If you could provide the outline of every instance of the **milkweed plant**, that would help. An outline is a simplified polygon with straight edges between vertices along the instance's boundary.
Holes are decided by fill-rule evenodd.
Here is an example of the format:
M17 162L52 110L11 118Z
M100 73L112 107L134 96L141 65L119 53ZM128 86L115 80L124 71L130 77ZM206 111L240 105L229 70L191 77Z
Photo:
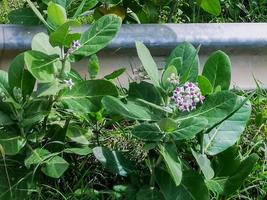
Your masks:
M231 76L231 64L227 55L221 51L215 51L207 60L200 76L199 71L198 49L186 42L181 44L172 51L162 73L158 68L149 51L143 43L136 42L137 53L142 63L142 77L137 81L133 77L128 89L123 90L112 81L123 73L123 69L118 70L102 78L97 78L100 66L96 53L108 45L117 34L121 25L121 19L114 15L107 15L101 18L85 32L79 33L73 27L79 26L79 22L67 18L63 7L51 1L47 18L43 18L34 7L30 5L48 29L48 34L42 32L35 35L32 41L32 49L17 56L10 65L8 72L0 70L0 150L1 154L0 199L25 199L39 184L52 179L61 179L68 170L75 167L68 159L70 155L75 155L82 159L92 156L101 164L106 172L122 177L124 181L118 199L207 200L212 196L227 197L236 191L250 173L258 159L256 154L241 156L237 143L244 130L251 113L251 105L248 99L229 91ZM140 143L146 155L141 168L134 163L126 153L106 146L98 139L96 144L92 140L99 137L99 122L108 121L112 124L126 122L125 128L130 131L132 140ZM89 58L88 78L83 78L71 67L74 62ZM134 71L135 76L139 74L139 69Z

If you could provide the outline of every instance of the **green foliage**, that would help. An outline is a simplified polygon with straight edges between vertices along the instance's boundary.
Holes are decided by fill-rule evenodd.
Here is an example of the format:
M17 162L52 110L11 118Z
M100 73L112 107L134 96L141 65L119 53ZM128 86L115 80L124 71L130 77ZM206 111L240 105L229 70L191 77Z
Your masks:
M230 178L224 179L220 175L221 169L213 164L222 153L237 143L248 121L251 111L251 106L248 100L229 91L231 72L231 65L229 59L224 53L219 51L212 54L205 65L202 76L198 75L199 62L197 54L198 50L188 43L184 43L177 47L171 54L167 62L165 70L160 78L156 65L148 50L142 43L138 42L136 46L139 57L149 78L148 82L134 83L130 83L129 94L128 98L121 101L113 97L108 96L103 98L102 102L106 110L112 117L119 116L125 119L138 121L131 131L133 136L139 140L150 146L146 149L149 153L147 163L150 173L150 185L157 185L159 190L146 190L142 189L142 194L159 198L158 192L161 192L165 199L209 199L209 192L213 192L225 197L229 195L240 187L243 181L248 175L248 171L252 171L257 158L252 155L251 161L247 168L243 169L243 162L238 163L237 168L230 174L226 174ZM195 110L190 112L177 109L176 104L170 98L176 88L180 90L181 86L185 84L190 88L187 82L196 82L199 81L200 89L205 96L204 102L199 104ZM173 74L179 76L179 80L172 82ZM202 174L200 175L194 171L197 165ZM188 159L189 154L196 165L192 165ZM236 156L231 153L229 159L235 160L231 156ZM230 184L231 180L235 180L235 184ZM189 89L185 87L184 90ZM222 91L218 90L220 87Z
M48 4L47 16L42 16L42 10L28 0L30 6L41 21L47 26L49 35L40 32L33 38L32 49L17 56L11 64L9 72L0 71L0 120L1 132L0 136L1 168L0 188L2 197L8 199L19 199L18 195L25 197L33 193L53 199L90 198L101 199L157 199L164 200L181 199L190 200L196 199L203 200L210 199L213 193L220 198L228 198L238 190L254 168L258 159L257 154L244 153L235 147L239 140L251 114L251 106L248 99L229 91L231 72L231 64L225 53L219 51L212 54L205 65L202 75L198 75L199 69L198 49L188 43L183 43L173 50L167 62L164 72L160 73L156 64L146 46L140 42L136 42L137 52L148 79L129 83L129 90L116 86L112 80L119 77L126 69L120 69L100 79L95 79L101 67L95 54L108 45L118 33L122 20L115 15L105 15L86 31L80 34L70 31L72 27L78 25L70 13L79 15L86 6L94 6L82 1L77 10L69 11L69 1L42 1L46 9ZM73 62L90 56L87 79L82 78L72 67ZM186 110L181 108L179 98L190 99L192 106ZM119 5L120 1L101 1L107 4ZM66 188L71 188L72 196L65 197ZM52 188L56 194L44 191ZM16 174L12 172L15 167L19 169ZM147 3L147 8L153 6ZM229 161L234 165L228 166Z
M5 168L1 181L1 195L7 199L17 199L27 195L28 190L35 189L46 180L42 177L47 176L56 179L62 178L71 165L69 155L87 156L92 153L90 139L94 135L89 124L96 123L92 116L102 111L101 99L108 95L117 97L119 92L116 86L111 82L105 79L87 80L83 79L71 68L72 56L87 56L92 54L92 50L85 45L95 45L93 52L96 53L107 45L117 33L120 27L121 20L113 15L105 16L95 23L95 25L81 35L76 33L70 33L70 27L79 24L74 21L68 21L62 2L60 4L49 2L48 17L46 22L34 5L30 3L31 8L51 31L49 36L44 33L37 33L32 40L32 50L24 52L16 57L11 64L8 73L0 70L0 88L1 96L0 111L1 115L0 120L1 131L0 138L0 148L2 157L1 164ZM11 171L14 162L19 169L26 171L27 176L23 173L12 176ZM72 44L75 40L80 40L81 46ZM24 187L22 191L17 192L17 188L20 189L20 182ZM83 126L82 118L87 121ZM101 121L101 116L96 119ZM13 187L14 181L18 181ZM23 176L28 180L25 182Z

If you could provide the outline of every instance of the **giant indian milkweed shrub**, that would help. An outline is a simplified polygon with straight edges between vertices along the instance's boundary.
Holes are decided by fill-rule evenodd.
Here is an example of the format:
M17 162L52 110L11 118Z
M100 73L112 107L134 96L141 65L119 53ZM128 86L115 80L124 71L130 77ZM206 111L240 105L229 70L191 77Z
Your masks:
M168 200L177 199L197 199L201 200L210 199L212 193L217 197L226 197L234 193L242 184L244 180L251 172L258 159L256 154L248 155L243 157L240 153L237 143L251 114L251 105L248 99L237 95L229 90L231 78L231 64L228 56L223 51L217 51L211 54L205 64L201 75L198 74L199 68L198 50L188 43L184 43L175 48L167 60L165 68L161 76L156 64L144 44L137 42L136 46L138 55L142 63L143 69L135 69L135 74L139 75L138 80L130 83L127 97L120 99L106 95L101 101L110 117L120 117L125 120L136 121L135 125L131 131L132 136L144 144L144 150L148 155L145 161L147 167L147 171L138 172L125 161L111 157L111 151L103 147L97 147L93 149L94 154L107 169L124 176L135 174L141 180L133 194L138 199L164 199ZM131 196L128 191L127 198Z
M36 189L41 177L45 176L56 179L60 178L71 165L65 158L69 153L81 156L86 156L92 152L89 146L89 140L93 135L90 124L94 124L96 116L92 114L101 111L101 100L104 95L119 96L119 91L115 85L107 79L93 79L98 72L99 63L95 54L107 45L116 36L121 24L121 19L114 15L107 15L100 19L91 27L83 33L73 32L72 27L80 25L76 21L67 19L63 8L51 1L47 19L43 18L35 9L36 13L48 28L49 35L42 32L35 35L32 41L32 49L22 53L15 58L10 65L8 72L0 70L0 146L1 157L0 174L0 199L6 200L25 199L30 193ZM91 56L89 67L92 79L86 80L70 67L72 62Z

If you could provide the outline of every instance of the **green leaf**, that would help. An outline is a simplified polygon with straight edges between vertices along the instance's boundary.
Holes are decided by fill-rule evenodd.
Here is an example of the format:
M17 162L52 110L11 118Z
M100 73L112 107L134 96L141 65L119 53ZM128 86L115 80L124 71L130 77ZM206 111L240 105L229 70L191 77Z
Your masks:
M114 96L118 96L118 91L116 87L112 82L105 80L86 80L88 81L79 82L74 85L74 87L70 90L65 90L62 95L60 99L63 103L67 105L71 110L79 112L94 112L99 110L101 106L101 100L103 96L109 95Z
M122 153L121 153L117 151L112 151L106 148L102 147L96 147L93 149L93 153L97 160L100 161L103 166L108 170L116 174L118 174L122 176L126 176L130 174L133 170L133 166L132 163L123 157Z
M159 169L156 169L156 180L159 186L160 190L163 194L165 198L165 200L175 200L173 199L180 200L209 200L209 193L205 183L203 179L197 172L191 171L184 171L182 181L180 185L176 186L174 182L170 176L167 172Z
M229 177L225 183L224 188L224 194L227 195L234 193L242 184L251 172L259 159L258 155L256 154L251 154L250 156L243 161L241 163L239 167L233 176Z
M49 2L47 10L47 18L48 22L57 27L62 25L63 24L67 21L67 16L65 8L60 5L53 2Z
M39 149L34 149L29 156L25 159L24 163L27 168L30 168L32 164L33 165L40 165L44 163L45 159L47 159L51 154L48 150L41 148L37 148Z
M80 127L76 125L69 125L69 126L67 130L66 136L72 141L83 145L87 145L89 144L89 140L88 142L90 136L87 130L85 130Z
M132 134L139 139L145 141L151 141L155 142L160 141L162 140L164 136L164 132L162 132L157 124L152 124L144 123L140 125L134 127L132 131Z
M49 40L51 44L51 45L56 46L63 46L70 47L73 41L75 40L79 40L80 36L80 34L76 33L78 34L74 34L76 35L70 34L70 29L71 27L75 27L80 26L80 23L78 21L74 20L69 20L62 25L58 27L55 31L50 34ZM73 36L77 37L70 40L70 37L74 37Z
M165 144L167 145L159 145L159 149L160 153L164 159L165 162L168 170L176 186L179 186L182 180L182 165L181 161L177 155L177 150L175 145Z
M108 96L107 96L102 99L102 103L104 107L107 111L108 112L112 114L116 114L124 117L128 119L140 120L147 121L156 121L160 119L160 116L156 115L149 107L141 104L137 102L132 101L128 101L127 105L123 103L118 99L114 97Z
M162 131L167 132L172 132L176 130L177 130L178 126L177 122L174 120L170 118L164 118L162 119L157 123Z
M205 180L205 182L209 190L212 191L217 194L223 194L223 185L220 183L225 182L225 178L223 178L221 179L218 180L218 179Z
M213 87L208 79L204 76L198 76L198 85L201 91L202 95L206 96L207 95L212 93L213 91Z
M6 126L14 124L14 122L10 117L10 116L5 113L1 111L0 112L0 126Z
M112 73L105 76L103 77L108 80L112 80L117 78L123 74L126 70L126 68L121 68L119 69L112 72Z
M180 80L183 82L191 81L192 82L196 82L198 74L199 60L197 53L198 53L198 49L197 51L190 43L186 42L183 43L175 48L167 60L166 64L166 68L171 65L169 64L175 61L172 59L181 58L181 60L182 66L178 69L177 70L179 77L180 75Z
M61 51L59 47L52 47L49 41L49 37L46 33L40 32L41 33L37 33L33 38L31 48L32 46L32 50L41 52L47 55L51 55L56 54L60 56L61 55Z
M93 54L90 59L89 62L88 67L88 71L90 75L91 80L92 79L95 79L99 72L100 68L100 63L98 58L96 54Z
M21 88L24 99L26 96L27 95L31 95L31 94L33 91L35 84L35 78L30 74L28 70L25 69L24 53L22 53L15 57L11 63L9 67L8 74L8 81L11 88L12 89L16 87L17 88Z
M2 70L0 70L0 92L4 92L7 96L9 93L10 89L8 81L8 73Z
M154 86L159 87L160 85L159 86L160 81L158 69L157 65L151 55L147 47L141 42L136 42L136 47L139 59L140 59L144 68L154 85Z
M208 120L203 117L194 117L183 121L178 125L177 126L178 128L170 133L171 137L175 140L188 140L192 139L199 133L205 129L208 125Z
M85 56L89 56L96 53L100 50L107 46L111 41L117 34L120 28L122 21L121 23L121 18L114 15L106 15L98 20L93 26L82 34L80 39L81 47L76 50L73 54L78 55Z
M215 156L213 160L214 169L216 173L216 176L221 177L227 177L233 175L236 171L240 165L241 161L240 155L242 154L239 151L239 146L237 145L235 145L227 149L221 153ZM231 165L228 164L231 163Z
M55 156L45 161L45 165L41 168L41 171L46 175L53 178L60 178L65 172L68 168L69 166L68 162L63 159L63 158L59 156Z
M45 96L56 95L60 90L64 88L64 85L59 83L59 81L57 80L54 81L49 83L42 83L38 84L37 95L37 97L41 97Z
M199 3L200 1L200 5L202 9L211 14L215 16L219 16L221 12L221 9L220 0L200 0Z
M175 66L177 74L179 72L180 72L183 65L182 61L183 63L183 61L181 57L175 57L167 64L169 65L166 65L165 69L166 69L170 66Z
M22 137L14 134L13 133L5 132L1 131L0 136L0 143L2 146L6 155L15 155L19 153L21 149L25 146L26 142L25 138Z
M87 146L83 147L77 148L68 148L64 149L64 152L70 154L74 154L82 156L84 156L88 155L92 153L92 149Z
M24 58L26 66L30 73L40 82L46 83L47 82L51 82L55 80L55 63L58 59L58 58L54 56L50 56L40 52L36 51L28 51L24 53Z
M208 158L205 154L201 154L196 152L192 149L191 148L192 153L198 164L206 179L209 180L213 178L215 173L214 174L214 170L212 169L210 160Z
M162 78L162 84L165 89L171 89L172 91L173 87L173 86L169 80L168 80L171 76L173 73L176 77L178 74L176 68L174 65L171 65L167 67L163 73Z
M162 98L160 93L154 85L150 83L143 81L139 83L134 82L130 83L129 88L128 95L130 99L142 99L155 104L159 106L162 102Z
M224 90L228 90L230 86L231 80L231 63L229 58L224 52L220 51L216 51L209 57L204 66L202 74L204 76L209 80L213 88L216 88L217 86L221 86L221 89Z
M205 152L209 155L215 155L221 152L234 145L238 140L245 129L247 123L249 119L251 112L251 106L250 102L246 102L242 107L229 118L224 121L219 125L211 130L209 133L204 135L204 144Z
M31 8L18 8L20 9L13 10L9 12L8 17L9 20L11 24L29 25L38 25L40 21L38 17L35 14Z

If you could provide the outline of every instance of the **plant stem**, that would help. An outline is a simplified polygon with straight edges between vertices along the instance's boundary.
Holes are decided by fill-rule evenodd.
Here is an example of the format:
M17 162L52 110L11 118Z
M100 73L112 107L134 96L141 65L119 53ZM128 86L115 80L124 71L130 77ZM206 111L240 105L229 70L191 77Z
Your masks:
M50 115L52 108L54 103L53 96L50 96L49 99L48 108L48 112L44 120L43 127L45 129L47 125L49 115Z
M64 73L66 66L66 62L68 54L67 56L67 54L65 55L64 51L64 47L61 47L61 52L62 62L62 66L59 76L61 78L63 78Z
M156 186L155 185L155 168L161 163L163 158L162 157L161 155L160 155L155 163L153 159L153 163L151 165L150 170L151 174L150 181L149 185L152 187Z
M201 154L204 155L205 154L204 141L204 132L202 132L200 136L201 152Z

